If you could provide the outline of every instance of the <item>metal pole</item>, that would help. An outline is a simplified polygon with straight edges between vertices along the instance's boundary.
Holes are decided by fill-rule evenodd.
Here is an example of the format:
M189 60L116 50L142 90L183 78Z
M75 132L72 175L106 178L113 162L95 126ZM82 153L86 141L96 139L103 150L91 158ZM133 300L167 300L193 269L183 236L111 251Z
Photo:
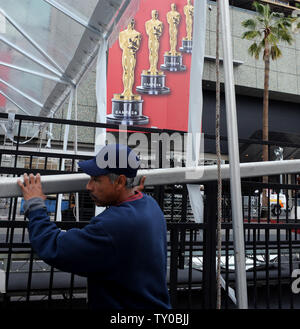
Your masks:
M137 176L134 181L134 185L138 185L139 181L142 176L146 176L145 186L176 184L181 183L185 184L207 182L217 180L217 165L206 166L203 174L203 167L182 167L154 169L142 169L138 171ZM288 174L300 172L300 160L285 160L281 161L257 162L244 163L240 164L241 177L255 177L269 175L277 175L283 173ZM42 180L43 190L45 194L60 193L67 193L71 192L84 191L89 178L88 174L74 173L75 174L43 175L41 179ZM17 178L1 177L0 182L0 198L9 197L22 196L21 190L17 184ZM230 179L230 169L231 165L221 165L221 173L222 179ZM31 173L30 169L24 168L24 172ZM194 177L199 177L196 181ZM185 175L188 171L189 175Z
M233 69L232 42L230 28L230 17L228 0L220 0L220 11L222 27L223 48L224 56L225 95L226 99L226 108L227 126L230 168L230 182L233 230L234 243L235 267L236 287L237 305L239 309L248 309L247 290L247 284L245 264L244 235L242 209L241 184L240 171L239 152L238 135L236 111L234 80Z
M71 93L70 95L66 119L69 120L71 119L72 110L73 100L75 91L75 87L71 89ZM58 197L57 202L56 215L56 219L57 221L61 221L62 220L61 207L62 198L62 194L59 194ZM65 125L64 137L63 146L63 153L66 153L68 145L69 135L69 130L70 126L69 125ZM60 170L60 171L64 171L65 169L65 159L62 159Z

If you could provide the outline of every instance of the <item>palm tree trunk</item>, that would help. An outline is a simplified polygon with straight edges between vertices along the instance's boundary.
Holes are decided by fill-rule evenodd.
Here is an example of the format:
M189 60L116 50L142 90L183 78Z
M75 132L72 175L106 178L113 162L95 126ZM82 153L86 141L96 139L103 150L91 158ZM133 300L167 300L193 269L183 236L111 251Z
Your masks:
M269 113L268 115L269 109L269 84L270 62L270 57L268 41L266 39L265 44L264 59L265 69L264 74L265 72L264 81L264 88L263 111L263 130L262 128L263 141L268 141L269 139L269 119L268 121ZM268 161L269 159L268 145L263 145L263 161ZM266 210L267 205L268 207L268 202L266 193L266 189L264 189L262 202L263 210ZM263 176L263 183L268 183L268 176Z
M263 132L262 130L263 136L263 140L268 142L269 138L269 124L268 120L269 104L269 82L270 62L270 58L269 53L270 52L266 51L266 54L264 62L265 62L265 70L264 85L264 89L263 110ZM268 145L263 145L263 161L267 161L269 160L268 151Z

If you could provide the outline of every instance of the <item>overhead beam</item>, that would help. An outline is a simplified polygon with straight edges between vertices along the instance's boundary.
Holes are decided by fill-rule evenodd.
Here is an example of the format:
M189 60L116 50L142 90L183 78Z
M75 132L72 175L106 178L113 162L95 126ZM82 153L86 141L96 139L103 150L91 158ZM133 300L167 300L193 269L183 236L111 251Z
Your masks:
M90 29L87 29L82 36L72 60L66 69L66 74L73 77L74 84L75 83L77 87L86 72L87 72L96 59L101 42L103 42L103 38L108 38L114 26L118 23L127 7L130 3L130 0L124 0L118 5L113 6L114 11L110 10L112 3L107 1L98 1L93 13L91 16L88 24L92 26L99 25L101 23L104 27L109 26L107 31L104 33L102 38L99 34L95 35ZM58 110L64 103L70 92L70 88L62 85L57 85L52 91L48 97L40 114L42 116L47 116L49 112L56 113ZM77 64L79 63L83 64L80 66Z
M10 97L4 93L4 92L0 90L0 94L10 101L12 103L17 107L24 113L27 115L32 115L16 102Z
M34 62L39 65L58 76L58 77L62 78L63 76L62 74L49 65L43 62L39 59L26 51L23 49L19 47L2 36L0 36L0 41L4 43L9 47L13 49Z
M18 66L7 63L0 61L0 65L3 66L8 67L12 69L27 73L33 75L50 80L57 82L62 83L69 85L70 85L69 81L64 80L66 79L56 77L46 74L41 73L36 71L30 70L23 67Z
M23 97L24 97L33 103L42 108L43 108L43 104L38 101L34 98L23 92L17 88L0 78L0 83L2 83L19 94Z
M93 26L92 26L86 21L77 15L72 11L63 6L57 2L53 0L43 0L47 3L70 18L77 23L88 29L94 33L101 35L107 30L103 29L99 29Z
M139 180L142 176L146 176L145 186L173 184L202 183L209 181L213 181L217 180L217 165L210 166L186 168L157 169L147 170L139 170L134 185L138 185ZM256 162L244 163L240 164L241 177L256 177L268 175L288 174L300 172L300 160L284 160L280 161ZM84 190L89 179L88 175L81 173L77 174L69 174L45 176L41 176L44 194L77 192ZM22 196L21 190L17 184L17 178L9 178L1 177L0 184L0 197L17 197ZM230 179L230 174L229 169L230 165L226 164L221 166L221 173L222 179ZM30 173L30 170L24 168L24 172ZM191 177L195 177L193 180Z
M49 56L47 52L43 50L41 46L35 41L34 42L33 38L28 35L29 34L25 32L24 29L17 24L4 10L0 9L0 13L4 16L6 17L6 18L15 28L33 47L57 69L62 73L65 71L53 60L51 56Z

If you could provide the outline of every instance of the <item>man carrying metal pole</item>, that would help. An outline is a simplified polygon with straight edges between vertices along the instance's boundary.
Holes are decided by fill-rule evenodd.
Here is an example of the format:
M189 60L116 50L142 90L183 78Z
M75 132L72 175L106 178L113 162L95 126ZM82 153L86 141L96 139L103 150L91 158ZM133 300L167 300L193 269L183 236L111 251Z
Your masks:
M230 28L229 4L227 0L220 0L220 10L223 42L224 62L226 110L230 167L230 184L232 208L233 235L234 239L235 271L238 309L248 309L247 292L247 285L245 263L244 236L242 209L241 186L240 173L239 150L236 111L235 91L234 84L233 68L232 47L232 42Z
M166 222L163 214L159 206L154 199L141 192L144 185L145 178L141 179L140 186L133 187L133 183L140 165L140 160L134 151L125 145L119 144L109 144L102 147L98 153L93 159L79 162L78 165L90 178L86 186L90 196L97 206L106 208L103 212L91 218L90 222L80 229L76 227L66 231L59 230L55 222L50 220L44 201L46 197L42 189L40 175L24 174L23 183L19 178L18 185L25 199L24 208L25 215L29 219L28 226L29 237L32 247L39 257L48 264L62 271L86 277L88 284L88 307L93 310L106 309L167 309L171 308L166 276L167 266L167 247Z

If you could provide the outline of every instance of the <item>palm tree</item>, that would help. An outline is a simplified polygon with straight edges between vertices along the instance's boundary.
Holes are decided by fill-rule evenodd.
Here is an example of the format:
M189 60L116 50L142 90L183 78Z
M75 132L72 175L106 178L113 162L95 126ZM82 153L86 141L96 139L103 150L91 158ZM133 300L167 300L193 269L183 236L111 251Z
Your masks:
M282 41L291 44L293 40L291 30L292 32L292 23L298 19L293 17L284 17L284 15L280 13L272 12L268 4L264 5L255 1L253 4L257 14L254 18L248 19L242 22L242 26L249 30L243 33L242 38L249 40L254 40L248 50L249 54L258 60L261 53L263 54L264 68L264 85L263 108L263 127L262 131L263 135L263 141L268 141L269 133L269 122L268 118L269 106L269 85L270 63L270 59L276 60L283 55L279 47L279 42ZM268 152L268 145L263 145L263 161L269 161ZM267 201L266 194L264 191L263 196L263 208L267 207ZM268 182L268 178L266 175L263 179L264 184Z

